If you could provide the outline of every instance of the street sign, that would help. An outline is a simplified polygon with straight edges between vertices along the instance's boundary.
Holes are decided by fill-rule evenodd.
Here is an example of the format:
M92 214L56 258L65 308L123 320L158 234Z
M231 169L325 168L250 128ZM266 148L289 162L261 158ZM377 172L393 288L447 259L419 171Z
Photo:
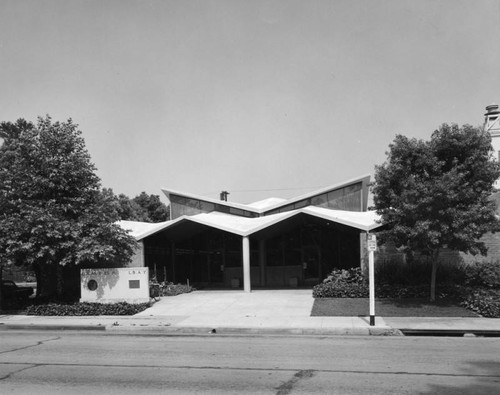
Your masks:
M375 251L377 250L377 246L376 235L372 234L368 234L367 243L367 247L368 251Z

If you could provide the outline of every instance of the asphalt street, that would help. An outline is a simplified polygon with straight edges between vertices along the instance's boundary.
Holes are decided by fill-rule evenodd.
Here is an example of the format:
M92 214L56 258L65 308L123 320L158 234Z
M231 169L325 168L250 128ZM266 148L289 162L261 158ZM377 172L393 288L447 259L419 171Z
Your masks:
M41 331L0 331L0 394L94 393L105 394L159 393L174 394L196 393L223 394L251 393L268 394L469 394L487 394L500 393L500 338L458 337L378 337L334 336L328 337L284 336L178 336L124 335L89 332Z

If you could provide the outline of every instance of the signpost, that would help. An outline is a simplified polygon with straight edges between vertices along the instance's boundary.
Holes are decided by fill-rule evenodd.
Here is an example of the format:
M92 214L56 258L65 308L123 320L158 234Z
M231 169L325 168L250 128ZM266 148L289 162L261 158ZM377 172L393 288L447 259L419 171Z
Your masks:
M374 252L376 251L377 247L376 235L374 234L367 233L367 245L369 264L369 293L370 315L370 326L375 326L375 289L374 266Z

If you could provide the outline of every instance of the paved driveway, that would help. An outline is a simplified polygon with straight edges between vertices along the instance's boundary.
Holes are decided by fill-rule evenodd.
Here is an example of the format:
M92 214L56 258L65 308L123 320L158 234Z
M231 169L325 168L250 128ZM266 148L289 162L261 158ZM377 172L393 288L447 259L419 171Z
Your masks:
M139 314L139 316L200 316L209 315L213 317L218 316L224 316L236 318L241 317L261 317L294 316L309 317L313 304L312 290L259 290L248 293L241 291L197 291L172 297L163 297L150 308Z

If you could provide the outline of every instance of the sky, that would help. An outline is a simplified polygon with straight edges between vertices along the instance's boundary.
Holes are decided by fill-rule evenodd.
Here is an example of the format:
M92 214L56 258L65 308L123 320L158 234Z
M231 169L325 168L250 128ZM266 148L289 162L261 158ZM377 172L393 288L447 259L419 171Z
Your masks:
M78 124L103 186L132 197L143 192L160 195L163 187L218 199L221 190L230 192L228 200L245 204L272 196L288 198L373 172L376 164L383 164L389 145L397 134L426 139L443 123L482 125L486 105L500 102L500 0L347 0L343 1L247 0L135 0L0 0L0 121L31 120L48 114L56 121L71 119Z

